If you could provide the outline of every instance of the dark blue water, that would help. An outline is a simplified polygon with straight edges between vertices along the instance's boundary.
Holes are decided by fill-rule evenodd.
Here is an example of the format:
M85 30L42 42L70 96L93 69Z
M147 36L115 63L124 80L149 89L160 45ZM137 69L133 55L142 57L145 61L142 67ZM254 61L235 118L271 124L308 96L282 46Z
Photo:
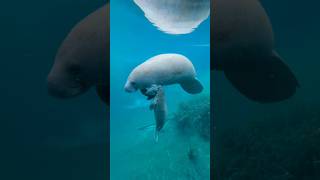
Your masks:
M264 1L261 2L271 20L275 36L275 48L295 74L301 86L294 97L282 102L270 104L259 104L246 99L231 86L221 73L215 72L213 80L216 85L213 95L214 99L215 135L214 153L215 167L214 176L218 179L233 179L237 180L262 179L276 179L291 180L300 179L311 180L320 178L319 171L320 146L319 141L320 114L319 107L319 74L318 69L319 65L318 40L320 27L318 21L319 14L318 9L319 3L313 2L306 3L295 1Z
M1 28L1 45L0 77L1 85L0 91L1 105L0 111L1 141L1 168L0 179L106 179L106 148L105 143L107 138L105 126L107 113L104 106L92 91L78 98L64 101L52 98L47 94L46 77L52 65L56 52L62 41L73 26L87 15L103 5L106 1L91 1L87 0L73 1L36 1L10 1L2 3L0 10Z

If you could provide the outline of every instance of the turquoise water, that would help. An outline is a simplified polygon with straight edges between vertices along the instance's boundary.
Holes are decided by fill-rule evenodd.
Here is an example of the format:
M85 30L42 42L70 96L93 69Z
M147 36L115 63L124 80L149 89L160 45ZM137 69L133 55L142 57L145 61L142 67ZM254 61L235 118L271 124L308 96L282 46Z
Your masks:
M106 106L98 99L94 90L73 99L59 100L47 95L46 78L60 44L72 27L88 14L105 4L104 0L87 0L71 1L65 0L45 1L35 0L33 1L8 1L2 3L0 14L2 25L1 31L0 90L1 106L0 110L1 138L0 161L1 168L0 179L69 180L108 179L108 164L107 157L108 141L106 124L108 117ZM205 21L195 32L189 35L173 36L161 33L147 21L138 7L128 0L113 0L111 10L112 25L111 50L112 107L111 118L111 177L116 180L137 179L177 179L208 179L208 156L209 148L207 140L191 133L180 133L174 120L176 112L181 112L177 105L183 102L198 105L200 102L188 101L203 97L207 100L208 85L209 29L209 22ZM215 120L214 143L214 178L224 180L320 180L320 152L319 73L319 3L315 1L306 2L287 0L260 0L272 21L275 37L276 49L297 76L301 86L294 97L286 101L273 104L260 104L248 100L233 88L221 72L214 72L211 80L215 111L213 115ZM130 69L150 57L165 52L172 52L184 54L192 60L197 69L201 81L205 86L205 92L199 96L191 96L183 93L178 86L167 87L170 120L160 135L158 144L153 141L154 132L153 128L142 131L136 129L154 121L153 113L147 109L149 104L139 93L127 94L122 90ZM190 153L198 157L197 164L190 160Z
M111 4L111 58L110 62L111 68L111 93L110 122L111 180L137 179L141 180L148 179L209 179L209 141L202 139L196 135L184 134L179 134L176 126L174 120L171 120L177 111L180 104L195 99L205 96L209 100L210 84L210 51L210 23L207 19L197 30L190 34L186 35L168 35L156 29L144 16L143 12L132 2L124 0L120 1L113 0ZM199 79L204 86L204 91L198 95L190 95L183 91L180 86L176 85L165 87L168 110L168 122L159 136L159 141L156 143L154 139L154 128L149 128L145 130L138 130L139 128L154 122L153 112L149 110L149 102L140 92L128 93L124 91L124 86L128 76L133 68L148 59L154 56L163 53L176 53L184 55L190 59L194 65ZM188 158L188 151L196 149L199 162L194 164Z

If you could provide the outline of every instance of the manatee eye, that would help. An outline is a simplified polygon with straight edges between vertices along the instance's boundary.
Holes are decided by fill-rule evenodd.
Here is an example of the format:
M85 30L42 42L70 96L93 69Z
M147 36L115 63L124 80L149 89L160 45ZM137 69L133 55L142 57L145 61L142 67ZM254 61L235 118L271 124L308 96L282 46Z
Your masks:
M68 70L69 70L70 73L74 75L78 75L80 72L80 67L78 66L70 66Z
M81 74L81 70L80 66L74 65L70 66L68 69L69 74L70 72L71 78L72 76L74 80L79 83L81 82L81 76L80 78Z
M145 95L147 91L147 90L148 89L144 88L140 90L142 94L144 94Z
M131 82L131 85L134 87L136 87L136 82Z
M76 81L80 81L81 71L81 70L80 66L74 65L73 65L69 67L68 70L68 71L72 78L73 77Z

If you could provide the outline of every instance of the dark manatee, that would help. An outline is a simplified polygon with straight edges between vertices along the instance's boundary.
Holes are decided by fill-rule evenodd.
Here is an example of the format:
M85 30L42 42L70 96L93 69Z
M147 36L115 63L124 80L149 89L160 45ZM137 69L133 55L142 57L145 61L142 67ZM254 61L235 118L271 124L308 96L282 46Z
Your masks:
M224 71L225 75L231 82L233 86L249 99L263 103L274 102L284 100L292 96L296 91L298 83L294 75L278 54L274 51L274 39L271 25L266 13L262 7L258 0L214 0L212 3L212 14L211 20L212 28L211 34L212 50L212 62L211 70L220 70Z
M110 52L109 47L109 4L107 4L86 17L73 28L63 42L57 53L54 64L48 76L48 90L51 95L56 97L63 98L75 97L87 91L90 87L95 86L97 93L104 102L109 103L109 56Z

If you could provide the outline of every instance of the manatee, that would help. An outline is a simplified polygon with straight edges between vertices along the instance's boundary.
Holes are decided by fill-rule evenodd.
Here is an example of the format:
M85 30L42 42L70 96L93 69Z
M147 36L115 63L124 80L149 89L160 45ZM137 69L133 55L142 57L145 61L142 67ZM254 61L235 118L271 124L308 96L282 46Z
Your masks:
M138 90L145 92L153 85L162 85L160 86L175 84L180 84L183 89L187 92L191 94L195 94L199 93L203 90L203 86L196 77L196 73L195 69L193 65L189 59L182 55L176 54L161 54L151 58L134 68L128 77L127 81L124 88L128 92L134 92Z
M211 20L212 27L211 32L211 39L212 45L211 54L211 70L219 70L223 71L227 79L229 79L233 86L249 99L262 103L275 102L284 100L294 95L298 86L298 82L294 74L284 62L278 53L274 49L274 40L271 23L265 11L258 0L216 0L212 2L212 12L213 16Z
M151 85L151 87L142 89L141 88L141 93L149 98L146 99L148 100L152 99L157 95L159 88L159 86L155 84Z
M95 86L98 94L104 102L109 103L109 52L110 54L109 45L109 4L107 4L86 17L74 27L64 40L58 51L52 68L48 76L47 81L49 94L59 98L68 98L77 96L87 91L90 87Z
M192 32L196 28L205 20L207 19L210 13L210 0L153 0L155 1L149 0L133 0L141 9L144 12L147 19L162 31L169 34L187 34Z
M167 113L167 104L166 104L164 88L162 86L154 85L155 88L152 89L155 90L156 94L150 106L150 109L154 111L154 115L156 123L155 136L155 140L157 143L158 139L158 136L160 131L163 127L165 125Z

